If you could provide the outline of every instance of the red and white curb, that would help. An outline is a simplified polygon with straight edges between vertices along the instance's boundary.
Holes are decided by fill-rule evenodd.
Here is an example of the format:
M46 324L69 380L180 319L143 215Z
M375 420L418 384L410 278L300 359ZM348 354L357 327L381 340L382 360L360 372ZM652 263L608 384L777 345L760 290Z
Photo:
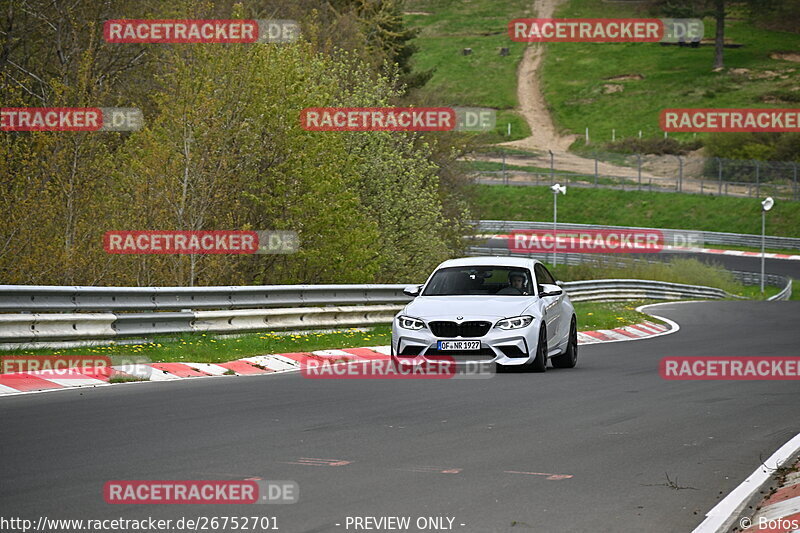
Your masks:
M752 525L743 531L748 533L755 532L786 533L800 530L800 472L793 472L787 476L782 486L768 497L761 503L760 508L750 521Z
M800 433L785 444L766 460L746 479L706 514L706 519L692 533L719 533L733 530L749 533L787 533L800 531L800 473L796 472L787 476L782 486L765 498L761 503L757 512L751 517L747 509L757 491L766 487L776 470L788 463L800 450Z
M699 253L717 255L742 256L745 257L761 257L761 252L756 252L748 251L719 249L696 247L686 247L664 246L664 251L692 253ZM770 253L765 253L764 258L791 260L800 260L800 255L792 254ZM474 236L477 238L488 239L509 240L512 236L507 234L483 234ZM542 252L549 252L545 250Z
M578 332L578 340L579 344L590 344L608 342L614 342L632 340L660 335L665 333L672 332L671 327L649 321L643 323L605 330Z
M703 248L684 248L668 247L674 250L678 251L709 254L754 257L761 257L761 253L757 252L736 250L727 250ZM796 260L800 260L800 255L773 253L765 253L763 257L774 259Z
M351 362L389 358L390 346L368 347L255 356L223 363L149 363L149 381L153 382L177 380L187 378L213 377L229 375L261 375L297 371L309 360ZM109 370L91 375L83 375L77 370L65 371L41 371L7 374L0 374L0 396L49 391L75 387L92 387L108 385L113 373ZM648 321L638 324L605 330L578 332L579 345L635 340L663 335L677 331L679 327L676 323L657 317L668 322L669 326ZM128 367L112 367L114 377L125 377L133 374Z

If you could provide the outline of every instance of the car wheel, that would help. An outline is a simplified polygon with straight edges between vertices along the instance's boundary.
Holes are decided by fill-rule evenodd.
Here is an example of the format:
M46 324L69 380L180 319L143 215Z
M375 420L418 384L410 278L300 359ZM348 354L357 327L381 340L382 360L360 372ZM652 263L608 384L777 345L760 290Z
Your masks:
M547 363L547 337L545 329L543 325L540 329L539 336L537 343L536 355L533 361L524 365L523 368L528 371L535 372L545 372Z
M572 368L576 366L578 354L577 331L575 318L573 316L571 323L569 336L566 351L561 355L551 358L552 363L554 368Z

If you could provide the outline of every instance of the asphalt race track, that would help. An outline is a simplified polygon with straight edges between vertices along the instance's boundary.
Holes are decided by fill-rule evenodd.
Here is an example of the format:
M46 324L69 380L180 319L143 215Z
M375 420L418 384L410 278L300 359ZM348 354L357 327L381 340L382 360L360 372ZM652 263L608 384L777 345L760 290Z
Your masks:
M652 310L681 324L680 332L646 340L581 347L579 366L572 370L549 370L544 374L502 374L479 380L310 380L296 374L146 383L10 397L0 401L3 449L0 455L0 497L4 516L64 518L161 518L271 515L283 532L345 531L346 516L455 517L453 530L468 532L517 531L565 532L569 531L686 532L698 525L711 507L800 429L800 387L796 381L666 381L659 378L658 363L663 356L777 356L798 355L800 302L737 302L668 303ZM106 481L132 479L243 479L252 477L299 482L300 502L290 505L107 505L101 491Z

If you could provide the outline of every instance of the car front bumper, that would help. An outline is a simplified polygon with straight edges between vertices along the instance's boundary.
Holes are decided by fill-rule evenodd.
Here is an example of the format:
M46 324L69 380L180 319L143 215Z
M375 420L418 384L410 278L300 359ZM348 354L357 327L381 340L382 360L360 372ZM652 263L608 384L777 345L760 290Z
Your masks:
M532 362L536 354L540 320L535 319L529 326L513 330L502 330L493 326L484 336L464 338L458 337L436 337L428 327L418 330L409 330L399 327L395 319L392 329L392 354L400 361L411 364L439 360L443 356L450 356L455 363L482 362L492 362L504 365L522 365ZM461 340L479 340L482 348L478 351L438 351L438 341L459 341Z

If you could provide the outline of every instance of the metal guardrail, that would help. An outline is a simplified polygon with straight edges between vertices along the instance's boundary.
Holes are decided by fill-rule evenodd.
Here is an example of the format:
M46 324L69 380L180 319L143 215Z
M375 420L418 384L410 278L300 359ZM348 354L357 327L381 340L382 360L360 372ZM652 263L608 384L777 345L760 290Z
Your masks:
M792 279L787 277L788 282L784 288L781 292L773 296L768 298L769 301L788 300L791 298L792 292Z
M659 263L663 261L640 258L628 259L624 261L615 256L602 254L558 253L558 260L560 264L574 265L599 260L604 264L624 267L629 265L631 261L635 263ZM474 246L468 249L468 256L505 256L528 257L544 261L552 260L552 253L542 252L528 252L524 253L516 252L503 248ZM765 284L784 288L779 293L767 299L771 301L791 299L792 290L792 281L790 277L774 274L765 274ZM731 271L732 275L741 283L747 285L759 285L761 278L759 273L739 271ZM747 299L741 296L728 294L728 298Z
M759 248L761 244L761 235L687 230L650 228L563 223L559 222L557 228L571 230L595 230L599 229L634 230L658 229L668 235L672 233L694 233L702 235L704 243L709 244L741 246ZM481 220L473 224L478 234L506 232L517 230L542 229L549 230L553 228L553 222L523 221ZM765 247L775 249L800 249L800 238L772 236L765 236Z
M600 301L654 299L673 300L692 298L711 299L720 299L736 297L721 289L708 287L656 281L628 279L606 279L568 282L562 285L572 301L578 302L585 301Z
M389 323L403 305L369 305L365 306L340 306L269 309L254 309L209 311L117 314L113 313L18 313L0 314L0 347L13 349L22 348L21 344L61 341L80 341L106 339L146 338L158 335L204 333L230 333L254 331L271 331L285 329L310 329L330 327L341 328Z
M402 293L403 285L347 285L175 288L6 286L0 286L0 309L18 312L0 314L0 342L4 348L18 348L31 343L148 337L155 335L211 332L220 333L361 326L388 323L410 298ZM612 279L564 283L564 289L574 301L598 301L652 299L670 300L690 298L721 299L733 296L720 289L700 286L644 280ZM186 310L187 305L218 308L214 310ZM303 306L311 302L325 302L326 306ZM292 307L270 307L288 304ZM77 312L100 310L105 312ZM161 312L151 309L167 309Z
M401 303L409 300L402 292L406 284L337 285L218 286L214 287L97 287L0 285L0 311L74 311L149 311L194 309L242 309L337 305L352 305Z

